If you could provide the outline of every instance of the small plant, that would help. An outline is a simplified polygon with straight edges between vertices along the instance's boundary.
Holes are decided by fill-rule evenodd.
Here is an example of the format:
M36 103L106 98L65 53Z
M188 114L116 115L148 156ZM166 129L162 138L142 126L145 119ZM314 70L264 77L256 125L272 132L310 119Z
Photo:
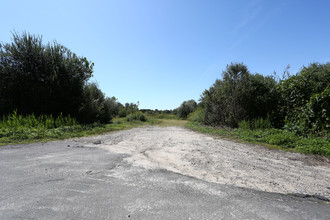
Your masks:
M271 123L269 119L269 117L265 118L267 119L259 118L257 118L251 121L249 120L242 120L242 121L238 123L238 128L241 129L250 129L254 130L263 129L270 129L271 127Z
M253 121L253 125L252 128L256 130L257 129L267 129L271 128L271 123L269 119L269 117L265 118L267 119L259 118L258 118Z
M248 120L241 120L243 121L239 122L238 127L240 129L250 129L250 121Z

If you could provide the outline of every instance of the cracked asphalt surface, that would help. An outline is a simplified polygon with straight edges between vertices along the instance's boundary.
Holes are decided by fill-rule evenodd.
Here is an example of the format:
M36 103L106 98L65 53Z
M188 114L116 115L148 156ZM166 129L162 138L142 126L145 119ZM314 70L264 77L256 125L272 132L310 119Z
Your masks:
M0 219L330 219L330 204L315 197L309 197L305 198L286 194L273 193L207 181L188 175L184 175L161 167L151 169L129 163L130 154L110 151L100 146L100 141L93 144L86 144L87 137L80 141L80 139L0 147ZM91 141L96 140L92 136Z

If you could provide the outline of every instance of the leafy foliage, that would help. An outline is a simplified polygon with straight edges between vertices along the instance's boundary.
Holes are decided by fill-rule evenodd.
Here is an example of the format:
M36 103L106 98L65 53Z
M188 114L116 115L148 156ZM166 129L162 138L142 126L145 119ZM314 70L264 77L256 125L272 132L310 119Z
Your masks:
M330 63L322 64L313 63L307 67L303 67L296 75L290 76L287 66L282 79L275 80L273 77L267 77L257 74L250 74L245 64L233 63L226 68L223 74L222 80L218 79L209 89L203 92L199 106L195 112L191 113L189 119L196 123L201 123L214 126L221 126L221 129L216 129L211 127L201 126L191 123L187 125L191 128L203 132L238 138L245 141L275 145L283 149L292 149L297 152L317 154L330 156L330 144L329 140L330 122Z
M138 111L137 112L131 113L130 114L126 116L126 120L130 122L133 121L139 121L146 122L147 120L147 118L142 112Z
M62 113L66 115L70 114L75 117L78 115L83 99L83 94L84 86L87 81L92 75L94 64L89 61L84 57L79 57L75 54L65 47L55 42L44 45L40 36L36 36L25 33L21 34L13 33L13 43L0 44L0 114L5 115L16 109L21 113L25 114L29 114L33 113L37 115L46 114L58 115Z
M21 115L17 114L17 111L15 111L6 117L4 115L0 123L0 138L13 137L16 139L25 139L31 136L35 138L38 138L51 130L56 133L60 134L64 130L68 129L70 127L74 127L79 125L75 119L68 116L64 117L61 113L58 117L54 117L51 115L42 115L37 117L33 114L29 115L25 117Z
M187 100L189 101L185 101L179 106L181 107L177 108L176 113L177 114L179 118L186 119L187 119L187 116L195 110L197 106L197 104L195 100Z
M278 113L286 125L286 129L292 130L302 134L305 133L319 133L324 131L327 132L330 127L330 71L330 63L324 64L318 64L314 63L308 67L304 67L298 74L287 79L288 80L281 81L278 87L281 100Z
M117 115L121 104L117 102L115 97L109 98L105 97L105 96L96 83L90 83L85 86L84 91L84 99L81 107L79 111L79 115L78 118L80 122L89 123L97 121L103 123L109 123L113 117Z
M265 118L267 119L259 118L257 118L253 120L249 121L250 120L245 120L241 121L238 125L238 128L243 129L250 129L254 130L259 129L270 129L272 126L269 117Z
M86 123L98 122L107 123L111 121L112 117L118 115L120 110L124 106L117 102L115 97L110 98L106 97L98 87L96 83L86 83L92 76L94 64L89 61L84 57L79 57L68 49L55 41L46 45L43 44L41 36L37 36L26 33L21 34L13 33L13 43L0 44L0 115L6 115L15 110L25 115L32 114L37 115L70 115L76 118L81 122Z
M204 109L200 106L199 106L194 110L196 111L191 112L188 116L188 120L194 122L203 123L205 113Z
M205 108L204 123L211 125L219 125L233 127L237 127L239 122L245 119L250 120L257 118L264 118L273 113L277 106L278 100L277 101L276 81L271 77L267 77L257 74L254 75L250 73L245 65L240 63L232 63L230 66L229 64L223 74L222 80L217 80L210 89L203 92L201 99L201 105Z

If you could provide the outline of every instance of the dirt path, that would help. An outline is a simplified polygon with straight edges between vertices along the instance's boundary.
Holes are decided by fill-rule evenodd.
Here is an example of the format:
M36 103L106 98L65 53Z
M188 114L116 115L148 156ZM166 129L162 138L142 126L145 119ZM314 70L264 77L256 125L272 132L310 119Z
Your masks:
M215 138L188 130L183 128L173 127L146 127L144 128L137 128L112 134L78 139L77 142L82 142L86 145L95 146L117 153L123 153L131 155L125 159L134 166L141 166L147 169L164 169L211 182L226 184L270 192L287 193L298 193L323 196L330 199L330 163L328 159L275 150L270 150L261 146L243 144Z

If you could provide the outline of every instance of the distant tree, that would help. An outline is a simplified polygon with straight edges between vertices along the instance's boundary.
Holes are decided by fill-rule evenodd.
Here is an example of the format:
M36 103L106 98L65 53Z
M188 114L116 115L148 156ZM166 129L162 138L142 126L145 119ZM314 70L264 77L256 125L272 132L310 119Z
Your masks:
M177 108L177 113L178 117L182 118L183 119L187 119L187 116L195 110L197 106L197 104L195 100L187 100L189 101L185 101L180 105L181 106Z
M127 115L138 111L139 110L138 108L138 104L132 103L125 103L125 107L126 113Z

